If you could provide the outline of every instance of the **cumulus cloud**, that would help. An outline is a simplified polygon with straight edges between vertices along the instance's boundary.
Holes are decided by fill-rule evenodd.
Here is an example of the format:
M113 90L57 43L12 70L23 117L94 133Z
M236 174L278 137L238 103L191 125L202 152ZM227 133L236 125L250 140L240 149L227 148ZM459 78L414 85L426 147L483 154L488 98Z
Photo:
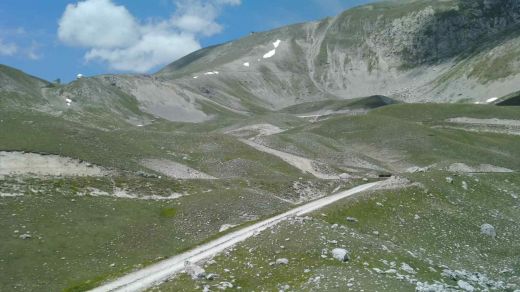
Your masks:
M107 63L110 68L123 71L146 72L157 66L166 64L200 48L199 38L203 36L210 36L222 31L222 26L216 21L224 5L239 5L241 0L179 0L175 1L177 9L169 19L145 23L137 19L123 6L117 5L110 0L86 0L73 4L69 4L59 22L58 35L59 39L66 44L73 46L85 47L89 49L85 56L86 61L100 60Z
M133 44L139 40L139 26L135 19L125 7L116 5L109 0L91 0L67 5L66 9L59 23L58 34L59 39L69 45L103 48L119 48L129 46Z
M216 22L216 19L220 13L222 6L227 5L239 5L241 4L240 0L217 0L213 1L189 0L176 1L177 8L176 13L172 16L171 23L176 27L184 31L207 36L213 35L222 31L222 26Z
M7 56L11 56L17 53L18 52L18 48L16 44L3 41L4 40L0 39L0 55Z

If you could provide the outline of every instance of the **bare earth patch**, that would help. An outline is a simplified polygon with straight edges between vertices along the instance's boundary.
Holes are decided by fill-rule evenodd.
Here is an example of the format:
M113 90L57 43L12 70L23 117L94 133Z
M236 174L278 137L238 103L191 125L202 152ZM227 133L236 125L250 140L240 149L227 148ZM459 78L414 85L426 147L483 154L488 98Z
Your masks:
M516 120L498 119L495 118L491 119L483 119L471 118L463 117L460 117L456 118L449 119L446 121L453 123L471 124L484 125L494 125L503 126L520 127L520 120Z
M495 118L491 119L481 119L461 117L445 120L449 123L461 125L463 127L454 127L452 128L473 132L488 132L504 134L511 135L520 135L520 120L516 120L498 119Z
M478 166L472 167L463 163L455 163L450 165L450 166L446 169L451 172L466 173L510 173L515 171L513 170L501 167L491 165L487 164L482 164Z
M189 195L187 194L172 193L168 196L151 195L141 196L135 194L129 193L126 190L118 188L115 188L113 192L111 193L94 188L89 188L87 192L79 194L82 195L89 195L95 197L111 197L125 199L149 200L156 201L164 201L173 200Z
M392 177L386 180L381 182L371 190L385 190L402 189L404 188L418 186L416 187L421 187L423 186L419 183L414 183L409 180L405 178L396 176L392 176Z
M146 159L141 162L143 166L155 171L162 173L170 177L180 179L218 179L214 177L207 174L194 169L182 164L172 161L168 160L152 159Z
M287 163L301 170L301 171L309 173L320 179L338 179L340 177L320 172L315 166L316 162L307 158L300 157L295 155L284 152L274 149L265 146L254 142L249 140L240 139L240 141L258 150L278 157Z
M108 171L92 164L74 159L55 155L44 155L32 153L12 152L0 151L0 175L26 175L49 176L103 176L109 173Z
M23 194L21 193L8 193L0 192L0 196L1 198L12 197L16 197L23 196Z
M285 130L271 124L254 124L256 125L251 125L231 130L224 132L227 134L231 134L240 137L245 137L250 133L254 133L256 137L264 136L268 136L284 132Z

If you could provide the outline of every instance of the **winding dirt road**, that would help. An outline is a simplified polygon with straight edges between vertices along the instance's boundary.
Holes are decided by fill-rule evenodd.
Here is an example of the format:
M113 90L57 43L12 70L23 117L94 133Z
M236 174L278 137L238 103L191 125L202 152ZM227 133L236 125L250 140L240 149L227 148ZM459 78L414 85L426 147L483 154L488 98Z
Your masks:
M262 231L277 224L290 217L299 216L307 214L331 204L337 201L370 189L382 182L374 182L365 184L339 193L316 200L281 214L235 231L225 235L217 239L197 247L191 250L137 271L133 272L111 282L110 282L90 291L95 292L118 291L142 291L160 283L170 278L174 275L184 270L184 262L189 261L194 263L212 257L230 247L249 238Z

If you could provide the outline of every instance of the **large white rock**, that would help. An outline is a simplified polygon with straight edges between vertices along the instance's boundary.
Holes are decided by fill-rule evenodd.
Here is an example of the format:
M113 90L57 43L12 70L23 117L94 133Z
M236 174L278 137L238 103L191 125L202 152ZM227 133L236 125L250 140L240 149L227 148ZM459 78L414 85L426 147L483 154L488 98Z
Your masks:
M289 262L289 260L285 258L279 258L281 259L277 259L275 263L277 264L275 265L287 265Z
M336 248L332 250L332 257L340 261L345 262L349 261L349 257L348 252L346 249L340 248Z
M206 275L205 270L201 267L188 261L186 261L185 264L185 272L189 275L190 275L193 280L204 279L205 279Z
M496 237L496 232L495 227L491 225L486 223L486 224L481 225L481 234L483 234L491 237L494 238Z
M459 280L457 283L457 284L462 290L470 292L474 291L476 289L473 286L466 282L462 280Z

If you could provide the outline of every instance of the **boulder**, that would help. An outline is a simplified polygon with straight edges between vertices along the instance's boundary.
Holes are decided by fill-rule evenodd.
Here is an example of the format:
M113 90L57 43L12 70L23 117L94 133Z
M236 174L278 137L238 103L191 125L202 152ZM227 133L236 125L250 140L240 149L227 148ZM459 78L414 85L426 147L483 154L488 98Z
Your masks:
M347 250L342 248L336 248L332 250L332 254L333 258L343 262L346 262L350 260L349 255Z
M186 261L185 264L185 272L194 280L196 280L205 279L206 275L205 270L201 267L188 261Z
M346 173L343 173L339 175L340 179L343 180L347 180L351 178L351 177L350 175Z
M459 280L457 283L458 287L465 291L471 292L475 290L475 288L473 286L466 282L462 280Z
M23 240L30 239L33 237L29 234L23 234L18 237L21 239L25 239Z
M289 260L285 258L279 258L281 259L277 259L275 262L276 265L287 265L289 262Z
M348 217L345 219L349 222L353 223L357 223L358 221L358 219L353 217Z
M483 234L489 236L493 238L496 238L496 231L495 227L490 224L486 224L488 223L481 225L481 234Z

